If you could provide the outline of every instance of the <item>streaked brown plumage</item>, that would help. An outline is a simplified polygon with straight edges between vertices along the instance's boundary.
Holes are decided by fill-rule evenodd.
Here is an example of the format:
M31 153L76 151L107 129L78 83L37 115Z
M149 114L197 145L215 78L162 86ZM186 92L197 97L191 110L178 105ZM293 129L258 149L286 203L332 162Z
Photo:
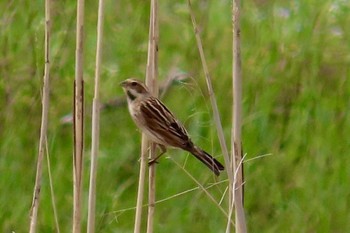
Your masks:
M160 100L152 96L145 85L141 81L134 79L127 79L120 84L122 86L127 96L128 107L132 118L136 124L147 136L150 140L159 145L162 151L162 152L156 159L161 155L166 152L166 147L171 147L180 148L189 152L192 154L209 168L218 176L223 169L224 171L224 166L209 154L192 143L185 128L164 105Z

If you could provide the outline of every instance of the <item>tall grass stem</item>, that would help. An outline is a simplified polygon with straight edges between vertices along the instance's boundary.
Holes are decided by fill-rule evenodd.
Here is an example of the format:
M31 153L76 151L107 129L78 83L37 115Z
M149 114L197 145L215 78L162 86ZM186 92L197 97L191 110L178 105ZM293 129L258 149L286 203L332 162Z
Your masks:
M144 188L145 181L146 167L148 159L147 155L148 145L149 144L148 140L144 134L142 134L141 150L140 167L139 177L138 184L138 188L137 199L135 215L134 229L134 233L140 233L141 231L142 210L143 206Z
M241 131L242 125L242 79L241 64L240 41L240 0L232 0L232 22L233 34L232 55L233 59L232 63L233 95L232 129L231 134L231 158L233 171L235 171L234 180L231 186L234 187L230 196L232 199L231 204L234 203L236 228L235 232L240 233L247 233L243 203L243 167ZM233 205L230 205L229 214L231 218L233 210ZM227 233L231 232L230 229L229 218L226 231Z
M85 3L84 0L77 0L77 12L76 35L76 61L75 65L74 100L74 142L73 165L73 226L72 233L81 233L82 190L83 172L84 129L84 92L83 69L83 63L84 59L83 55L84 29L84 7Z
M94 97L93 101L92 118L92 137L91 154L90 175L89 186L88 209L88 213L87 232L89 233L93 233L95 228L95 222L96 192L96 188L97 166L99 142L98 136L99 138L99 123L100 115L99 108L100 104L98 99Z
M145 82L153 96L158 97L159 92L157 83L158 75L158 41L159 37L158 18L158 0L151 0L151 5L150 20L149 29L148 52L146 74L146 78ZM149 179L148 204L147 227L147 233L153 233L154 227L154 219L156 196L156 163L152 164L154 165L149 166ZM150 159L154 159L156 156L156 145L153 143L150 144L149 157Z
M92 132L91 153L90 176L89 188L88 211L87 233L93 233L95 230L95 220L96 198L96 186L97 166L99 146L99 136L100 120L99 122L100 114L100 102L99 97L100 77L102 54L103 29L104 9L104 0L99 0L98 14L97 31L97 36L95 72L95 84L93 104L92 115Z
M51 23L51 15L50 11L51 5L51 0L45 0L45 47L44 62L45 62L44 69L43 86L42 97L42 110L41 123L39 143L36 174L33 196L32 207L31 206L29 233L36 233L37 223L38 211L40 200L40 195L42 175L42 168L43 158L45 150L45 146L47 143L46 137L47 139L48 116L49 106L49 97L50 87L49 83L50 75L50 45Z
M212 86L211 79L205 57L201 39L199 34L199 30L196 21L190 0L188 0L188 4L191 18L195 34L196 41L200 56L206 81L211 104L213 113L214 120L219 140L221 148L223 153L229 179L233 181L233 173L229 170L230 165L229 154L226 143L221 122L216 99L214 91Z
M58 216L57 211L55 197L53 183L52 175L51 171L51 167L50 156L47 143L46 144L46 149L48 173L49 178L50 190L52 204L54 216L56 231L58 233L60 233L60 229L58 220Z

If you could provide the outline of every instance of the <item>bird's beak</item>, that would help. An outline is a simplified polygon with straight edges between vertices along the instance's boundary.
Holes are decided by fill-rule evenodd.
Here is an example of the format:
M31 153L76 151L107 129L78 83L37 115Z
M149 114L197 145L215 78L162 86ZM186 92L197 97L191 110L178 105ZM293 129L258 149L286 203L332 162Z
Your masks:
M123 80L120 84L121 87L125 87L127 83L126 79L124 82Z

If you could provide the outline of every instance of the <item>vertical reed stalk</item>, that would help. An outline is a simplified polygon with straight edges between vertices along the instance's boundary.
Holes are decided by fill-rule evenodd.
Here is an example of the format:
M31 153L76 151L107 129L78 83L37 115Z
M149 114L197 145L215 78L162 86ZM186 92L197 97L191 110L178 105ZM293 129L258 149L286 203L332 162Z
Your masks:
M241 136L242 102L242 78L241 71L240 36L240 5L239 0L232 0L232 13L233 35L233 61L232 65L233 91L233 107L232 122L231 145L232 146L231 157L232 165L234 169L235 175L234 183L231 185L235 188L233 192L230 196L233 198L233 202L235 205L235 223L237 233L247 233L244 211L243 204L243 166L242 159ZM230 217L233 211L232 208L230 208ZM228 223L228 229L230 224ZM229 232L228 230L225 232Z
M84 120L84 92L83 69L83 48L84 26L84 0L77 0L77 14L76 37L76 61L75 68L74 103L74 142L73 165L73 179L74 183L73 188L73 199L74 203L73 210L73 226L72 233L81 233L81 218L82 196L83 162Z
M158 28L158 5L157 0L151 0L150 24L149 31L148 56L147 60L146 77L145 82L150 91L154 96L158 96L157 75L158 77L158 39L159 35ZM136 211L134 233L139 233L141 228L141 224L142 206L144 187L146 164L148 160L147 153L148 148L150 148L149 153L149 158L154 158L156 146L152 142L151 146L148 140L144 134L142 134L141 159L138 193ZM155 164L149 167L149 198L147 225L147 233L153 233L153 228L155 205L155 191L156 193L155 176L156 175Z
M53 182L51 170L51 166L50 157L48 149L48 146L46 142L46 149L48 172L50 186L51 198L53 209L55 222L56 230L57 233L60 233L60 229L58 221L58 217L56 205L55 197L54 193Z
M95 218L96 184L97 168L97 164L99 145L99 122L100 112L99 89L99 83L101 66L102 54L103 29L104 7L104 0L99 0L98 14L97 33L96 57L95 72L95 86L93 103L92 118L92 141L91 154L90 177L89 189L88 210L88 218L87 233L93 233L95 230Z
M158 18L158 0L151 0L150 26L149 29L149 39L148 54L146 76L146 84L154 96L158 96L159 91L158 90L157 82L158 76L158 41L159 37ZM147 229L147 233L152 233L154 224L155 201L156 189L156 165L155 163L149 167L149 187L148 210ZM151 159L155 159L156 146L153 142L150 147L149 158Z
M37 164L35 184L34 188L32 205L31 209L30 218L30 226L29 233L36 233L38 211L40 199L40 195L42 174L42 168L43 158L45 150L45 146L47 143L47 131L48 121L49 99L49 93L50 89L49 85L50 69L50 44L51 22L51 17L50 10L51 0L46 0L45 3L45 53L44 57L45 61L43 84L42 109L41 126L39 143Z
M146 169L146 165L148 160L147 157L147 152L149 143L145 135L143 133L142 136L141 150L140 167L139 177L138 190L137 199L135 217L134 229L134 233L140 233L141 231L141 226L142 212L143 202L144 188Z

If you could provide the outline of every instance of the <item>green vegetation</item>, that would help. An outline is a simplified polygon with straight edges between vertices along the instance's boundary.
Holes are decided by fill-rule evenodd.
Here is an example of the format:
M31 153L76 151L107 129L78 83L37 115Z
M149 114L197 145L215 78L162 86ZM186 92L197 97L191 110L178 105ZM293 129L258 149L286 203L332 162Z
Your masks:
M350 88L350 32L348 28L350 20L350 3L344 0L272 1L242 1L242 57L244 84L244 104L243 145L247 160L267 153L272 155L245 162L245 204L248 228L252 232L350 232L350 226L350 155L350 123L349 110ZM29 212L34 184L41 112L41 92L44 57L44 1L0 1L0 30L0 227L3 232L26 232L28 228ZM211 114L211 109L192 27L185 2L160 1L160 22L159 73L162 80L174 66L191 74L193 78L172 88L163 100L186 125L194 141L223 161ZM72 125L61 124L60 119L72 111L72 99L75 57L75 1L53 1L51 91L48 143L60 224L63 233L71 230L72 201ZM133 232L134 210L119 211L136 205L140 136L129 116L126 107L105 109L101 114L101 137L97 186L97 232ZM148 1L106 1L103 67L101 81L101 97L105 102L123 94L119 82L131 76L143 78L146 66L149 8ZM211 74L226 135L229 140L231 123L231 86L232 42L230 0L214 1L194 1L193 6L202 31L203 44ZM202 191L196 190L156 205L155 232L224 232L226 219ZM93 90L97 12L97 1L86 1L85 51L86 141L84 203L87 203L91 119L90 115ZM163 199L195 187L195 183L171 160L163 157L157 168L157 199ZM39 232L54 232L54 223L47 171L45 164L39 216ZM216 181L208 169L182 151L170 150L168 155L181 164L186 162L186 169L206 186ZM224 193L227 183L222 183L209 190L219 200ZM226 180L226 174L222 174L218 180Z

